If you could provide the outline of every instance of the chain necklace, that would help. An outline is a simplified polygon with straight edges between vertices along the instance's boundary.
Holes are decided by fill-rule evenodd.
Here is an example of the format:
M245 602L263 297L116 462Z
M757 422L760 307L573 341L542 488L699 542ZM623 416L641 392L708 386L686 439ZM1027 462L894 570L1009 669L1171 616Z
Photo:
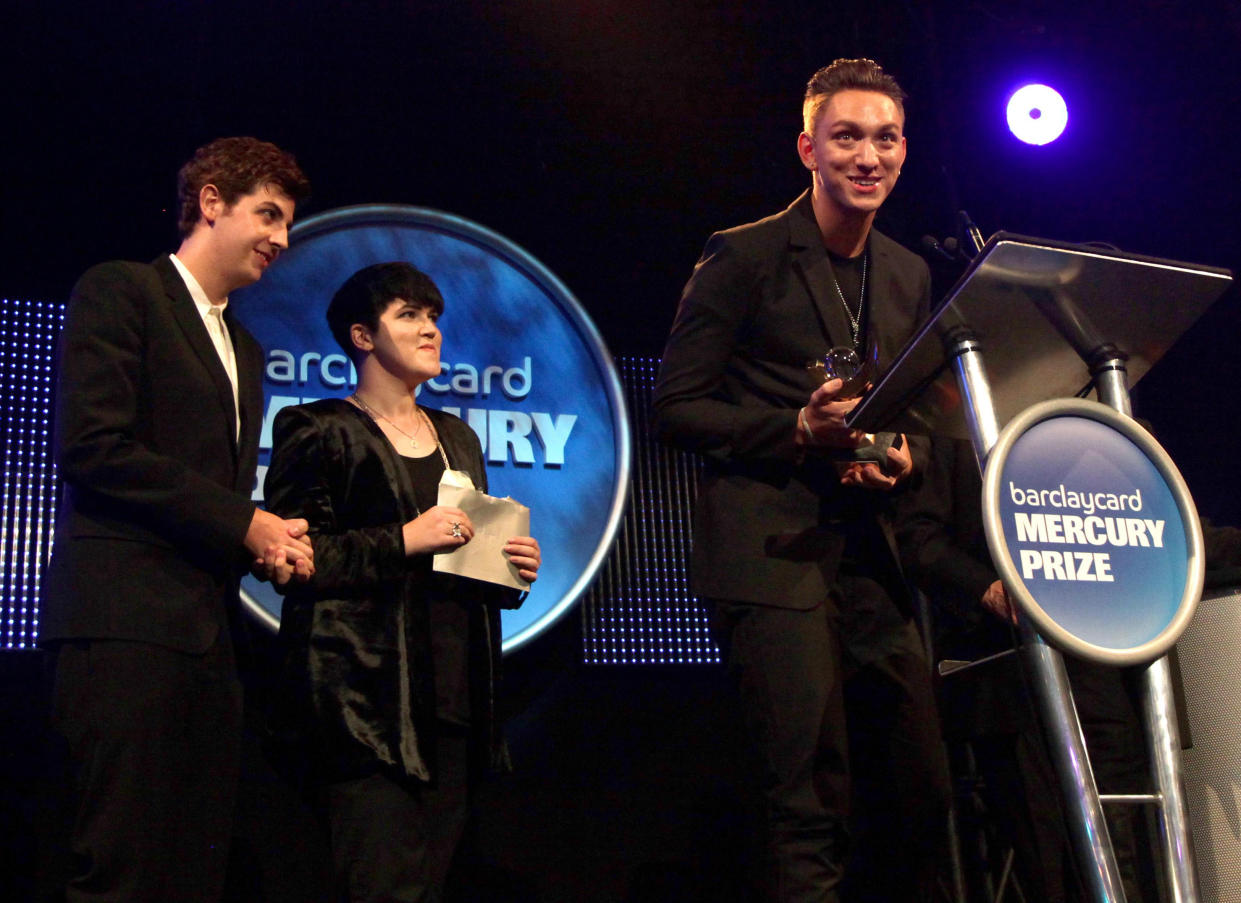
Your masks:
M853 347L857 350L860 325L865 297L869 255L868 251L864 251L862 259L862 271L858 301L858 308L855 316L847 301L833 269L832 274L833 283L840 301L848 317L851 327L851 332Z
M356 391L352 397L362 409L370 416L384 421L400 434L408 439L413 449L417 451L420 447L416 437L423 424L427 419L426 414L415 403L415 410L420 416L419 425L411 435L388 418L370 406Z

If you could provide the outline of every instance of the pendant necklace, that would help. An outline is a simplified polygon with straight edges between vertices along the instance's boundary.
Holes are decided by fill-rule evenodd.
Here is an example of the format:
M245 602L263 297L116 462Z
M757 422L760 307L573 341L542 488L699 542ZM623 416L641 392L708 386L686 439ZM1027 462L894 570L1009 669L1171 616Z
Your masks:
M361 409L373 418L381 420L387 423L400 434L408 439L413 449L417 451L420 447L416 437L426 416L416 404L415 406L416 412L420 415L419 426L411 435L388 418L371 407L356 391L352 397Z
M862 258L862 270L857 312L854 314L847 301L833 269L832 274L833 283L840 301L848 317L851 327L852 344L856 351L860 329L860 324L865 296L869 255L868 251L864 251Z

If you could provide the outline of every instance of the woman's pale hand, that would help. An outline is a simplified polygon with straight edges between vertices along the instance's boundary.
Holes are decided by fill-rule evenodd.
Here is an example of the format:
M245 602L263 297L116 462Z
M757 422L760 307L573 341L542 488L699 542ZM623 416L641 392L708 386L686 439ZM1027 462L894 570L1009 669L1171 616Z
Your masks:
M432 554L452 551L468 543L474 534L474 528L468 516L461 509L445 506L434 506L403 526L405 555Z
M537 540L532 537L515 537L508 540L504 547L504 551L508 556L510 561L517 567L519 576L528 583L533 583L537 578L537 573L541 563L541 552Z

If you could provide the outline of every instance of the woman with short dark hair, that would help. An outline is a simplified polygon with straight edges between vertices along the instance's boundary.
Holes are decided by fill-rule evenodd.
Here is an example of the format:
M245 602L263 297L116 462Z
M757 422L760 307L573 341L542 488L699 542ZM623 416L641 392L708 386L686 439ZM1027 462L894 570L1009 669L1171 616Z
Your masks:
M501 768L506 758L494 710L500 669L500 607L515 607L522 599L515 590L432 571L432 556L467 544L475 528L462 509L437 505L438 485L446 469L467 473L478 490L487 489L480 441L463 420L416 404L415 388L440 374L442 296L430 278L407 263L384 263L357 272L337 291L326 314L334 335L353 361L359 377L355 393L346 399L327 399L285 409L276 418L265 494L270 511L295 513L309 522L317 556L314 577L287 592L281 623L287 705L316 782L325 792L340 898L351 901L438 901L467 813L470 776L480 768ZM514 537L503 548L514 571L527 583L537 579L540 548L532 537Z

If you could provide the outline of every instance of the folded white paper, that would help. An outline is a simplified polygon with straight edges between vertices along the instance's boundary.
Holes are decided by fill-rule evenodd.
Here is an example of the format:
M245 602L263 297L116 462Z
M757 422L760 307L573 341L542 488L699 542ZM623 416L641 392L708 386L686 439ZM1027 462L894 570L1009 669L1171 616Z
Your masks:
M453 574L524 590L529 589L529 584L520 577L517 569L503 552L504 545L513 536L529 536L530 509L510 498L495 498L475 489L469 475L459 471L446 470L440 482L437 501L439 505L459 508L468 516L474 528L474 536L469 542L453 551L433 555L433 570Z

